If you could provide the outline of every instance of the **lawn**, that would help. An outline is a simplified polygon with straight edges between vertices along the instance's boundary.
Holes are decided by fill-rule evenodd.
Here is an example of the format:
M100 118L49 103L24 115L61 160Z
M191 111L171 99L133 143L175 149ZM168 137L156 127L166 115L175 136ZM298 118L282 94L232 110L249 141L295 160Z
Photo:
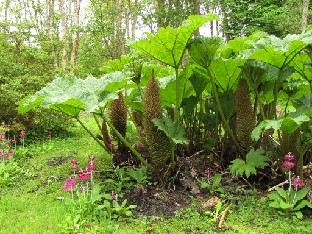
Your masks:
M156 185L143 175L136 180L120 169L112 167L111 156L106 154L102 149L79 125L70 129L71 134L64 139L54 138L48 140L26 144L24 149L19 145L14 156L15 168L9 171L9 183L5 183L2 177L0 205L0 234L8 234L23 233L27 234L56 233L184 233L305 233L312 233L312 219L310 209L303 210L304 218L300 219L285 215L281 215L274 209L269 206L268 199L263 192L252 188L246 188L244 192L234 193L229 191L230 186L234 187L238 184L228 183L223 192L210 194L205 190L196 195L189 191L169 186ZM62 189L66 179L73 173L70 169L70 159L76 159L82 165L86 165L90 156L96 157L96 166L94 182L99 185L104 195L95 203L85 203L95 207L94 214L80 213L82 217L73 225L71 194ZM129 204L122 208L113 207L113 201L106 196L108 191L118 191L119 197L115 199L119 205L126 199L138 207L128 210ZM104 205L106 200L111 202L111 212L99 212L99 205ZM213 197L219 198L218 203L212 203L210 209L202 209L203 204ZM162 201L167 207L172 203L178 204L169 212L162 212ZM227 208L229 208L221 228L218 228L221 216ZM93 120L85 118L84 122L90 127L96 129ZM125 211L132 211L130 215L125 215ZM223 175L227 175L224 169ZM93 193L93 199L97 199Z

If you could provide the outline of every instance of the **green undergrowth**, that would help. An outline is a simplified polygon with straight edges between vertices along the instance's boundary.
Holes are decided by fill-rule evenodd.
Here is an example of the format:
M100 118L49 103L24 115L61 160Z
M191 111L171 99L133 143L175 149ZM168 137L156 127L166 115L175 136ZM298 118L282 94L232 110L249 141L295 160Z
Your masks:
M221 230L218 229L218 220L222 212L229 206L229 202L221 204L219 211L202 212L199 208L201 204L195 197L190 207L177 211L173 217L166 217L162 215L150 217L142 216L121 221L105 220L81 227L77 232L65 231L63 223L68 211L64 202L63 198L68 196L67 192L62 190L62 185L71 172L69 168L69 159L76 159L83 164L88 161L88 157L95 156L97 161L97 171L112 169L112 161L110 155L106 155L102 148L81 128L78 126L71 129L73 137L65 139L53 139L49 141L36 142L36 144L28 145L23 149L18 149L14 159L22 171L19 176L14 179L13 183L9 186L1 188L0 197L0 234L20 233L31 234L52 233L113 233L117 234L172 233L239 233L312 233L311 217L306 217L302 220L294 220L290 217L278 215L276 211L270 208L266 199L258 197L256 193L249 196L227 197L226 191L224 195L227 201L233 201ZM94 122L90 119L85 118L84 120L88 127L95 128ZM94 177L98 181L104 178Z

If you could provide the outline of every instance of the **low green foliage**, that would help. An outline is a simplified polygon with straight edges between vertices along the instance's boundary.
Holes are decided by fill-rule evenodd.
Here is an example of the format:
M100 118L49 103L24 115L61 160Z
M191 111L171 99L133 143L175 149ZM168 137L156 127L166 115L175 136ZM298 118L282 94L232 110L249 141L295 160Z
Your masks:
M232 174L238 175L242 175L241 176L245 174L247 178L252 174L257 174L257 173L256 169L259 168L263 169L264 167L268 165L267 161L271 161L269 157L265 155L262 154L266 153L262 150L258 149L257 150L251 149L247 155L246 156L246 162L241 159L236 159L230 162L232 163L229 167Z
M218 193L224 194L223 193L225 192L223 188L221 187L220 186L221 181L222 177L221 174L216 174L211 178L203 178L198 181L201 189L205 189L207 188L211 194Z
M147 169L144 167L140 167L142 168L137 168L135 169L131 168L128 172L129 175L134 179L137 184L148 185L146 184L151 184L149 176L147 174Z
M295 215L298 219L302 219L303 217L302 213L300 210L306 206L307 206L312 209L312 205L309 201L304 199L308 193L308 192L307 188L302 188L301 190L295 191L295 190L291 188L290 190L286 191L284 189L280 188L276 188L276 192L269 194L268 197L273 200L269 205L269 206L285 212L290 215L290 214Z
M0 188L1 188L14 185L14 184L21 175L22 170L18 165L13 159L12 159L8 161L2 160L0 164Z

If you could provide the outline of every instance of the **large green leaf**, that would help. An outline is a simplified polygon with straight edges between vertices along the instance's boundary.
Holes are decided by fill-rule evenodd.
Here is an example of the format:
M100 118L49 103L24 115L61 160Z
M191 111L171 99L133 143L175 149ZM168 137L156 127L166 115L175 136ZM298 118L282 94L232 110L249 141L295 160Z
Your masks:
M302 123L309 121L310 119L307 115L303 114L296 117L290 117L291 115L290 113L289 116L285 118L283 118L276 120L265 120L263 121L252 131L251 138L255 141L259 140L262 132L265 130L273 129L274 131L279 130L279 129L288 134L292 133L302 125Z
M190 78L191 79L189 79L196 93L196 96L202 95L201 94L205 89L209 81L207 77L197 72L194 72Z
M280 188L277 187L276 190L278 194L286 200L287 196L288 196L286 191L284 189Z
M115 72L104 75L102 78L89 77L85 79L81 79L70 77L61 77L56 79L34 95L27 99L19 102L18 112L24 113L38 106L45 108L50 108L57 109L73 117L77 117L80 110L95 113L99 112L99 106L104 106L109 99L114 99L116 95L114 92L118 90L129 78L123 73L119 72Z
M257 141L260 139L261 133L265 130L273 129L276 130L280 128L281 126L281 121L283 120L263 120L257 127L256 126L252 132L251 136L252 140Z
M118 59L110 60L106 62L105 63L103 67L100 70L104 72L109 73L117 71L122 71L124 69L125 65L129 64L131 61L131 57L127 55L123 55Z
M223 91L228 91L233 89L235 84L238 79L241 72L241 68L240 67L244 64L245 60L237 59L227 59L219 58L212 61L209 67L210 75L214 77L215 81L218 85Z
M170 108L177 103L176 100L176 96L177 92L176 88L176 81L175 76L166 76L168 77L158 78L157 81L159 85L160 89L160 91L161 101L163 105ZM178 92L182 95L179 95L180 99L178 101L179 107L181 103L183 98L187 98L194 94L194 89L190 81L188 76L192 74L189 73L184 70L180 73L180 84L178 88Z
M160 119L154 119L152 120L155 125L156 126L166 134L171 141L175 144L188 144L188 140L185 136L186 134L184 129L179 123L175 122L173 122L171 118L165 117L164 117Z
M287 203L283 201L281 201L280 204L280 208L283 209L287 210L293 208L293 205L289 203Z
M293 99L292 102L295 108L297 109L295 113L297 114L295 115L291 113L289 116L292 117L296 117L300 115L304 114L310 117L311 119L312 115L312 95L310 94L305 94L299 99Z
M23 114L39 106L42 102L44 98L44 96L36 96L30 100L27 97L23 99L18 102L19 106L17 108L18 112L22 114ZM23 104L27 102L27 104Z
M296 199L297 201L301 200L306 197L306 196L308 193L309 192L307 188L304 188L300 189L297 193Z
M296 130L300 127L303 122L311 121L310 120L310 118L304 114L294 118L288 117L284 118L281 124L281 130L286 133L289 134L293 133Z
M79 112L82 110L84 110L84 104L82 101L75 99L69 99L61 103L55 103L50 106L52 108L60 111L70 116L74 117L78 116Z
M246 163L255 167L263 169L264 167L268 165L268 163L266 162L270 161L270 158L268 156L264 155L265 151L258 149L257 150L251 149L246 156Z
M191 16L179 27L175 29L169 26L165 28L160 28L158 32L154 35L149 35L148 39L142 39L135 43L131 45L133 47L172 67L178 68L182 60L183 55L187 45L190 39L198 28L209 21L218 19L217 15L211 14L206 15L208 16Z
M290 64L290 65L294 67L297 72L304 78L307 80L311 81L312 79L312 72L311 61L310 57L306 54L301 54L297 56L296 56Z
M308 44L312 43L312 38L309 34L305 33L306 34L293 35L289 35L282 39L278 38L274 36L269 36L262 38L257 41L253 43L254 48L252 53L249 58L254 59L268 63L279 68L282 68L288 65L304 48L308 46Z
M192 61L205 68L208 68L211 62L216 54L219 47L224 44L224 40L222 38L218 37L213 37L209 38L205 37L207 38L196 38L192 40L188 48Z

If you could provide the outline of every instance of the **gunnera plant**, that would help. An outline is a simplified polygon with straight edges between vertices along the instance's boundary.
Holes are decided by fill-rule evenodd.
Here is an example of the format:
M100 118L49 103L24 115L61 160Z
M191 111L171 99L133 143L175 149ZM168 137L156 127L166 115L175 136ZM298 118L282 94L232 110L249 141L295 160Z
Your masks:
M118 99L113 100L110 106L110 119L113 125L120 134L121 134L124 138L126 134L127 120L127 109L125 103L124 97L121 91L118 94Z
M251 102L251 100L248 86L247 81L244 79L240 79L237 86L236 95L235 106L236 104L236 132L238 140L243 147L248 151L251 145L252 145L251 134L255 126L255 118L253 106Z
M112 124L119 133L124 137L126 136L127 118L127 109L125 103L124 97L121 91L118 94L118 99L113 100L110 106L110 120ZM114 139L116 139L118 143L118 149L116 153L114 155L113 161L118 164L127 161L128 158L127 153L127 149L125 146L118 137L113 134Z
M171 155L171 148L170 141L164 132L158 129L154 124L152 120L156 118L161 118L162 114L162 109L160 95L159 87L155 79L153 70L152 76L147 85L144 97L143 106L143 126L145 135L145 139L150 157L152 168L154 174L154 178L159 181L163 181L164 178L170 169L169 162Z

